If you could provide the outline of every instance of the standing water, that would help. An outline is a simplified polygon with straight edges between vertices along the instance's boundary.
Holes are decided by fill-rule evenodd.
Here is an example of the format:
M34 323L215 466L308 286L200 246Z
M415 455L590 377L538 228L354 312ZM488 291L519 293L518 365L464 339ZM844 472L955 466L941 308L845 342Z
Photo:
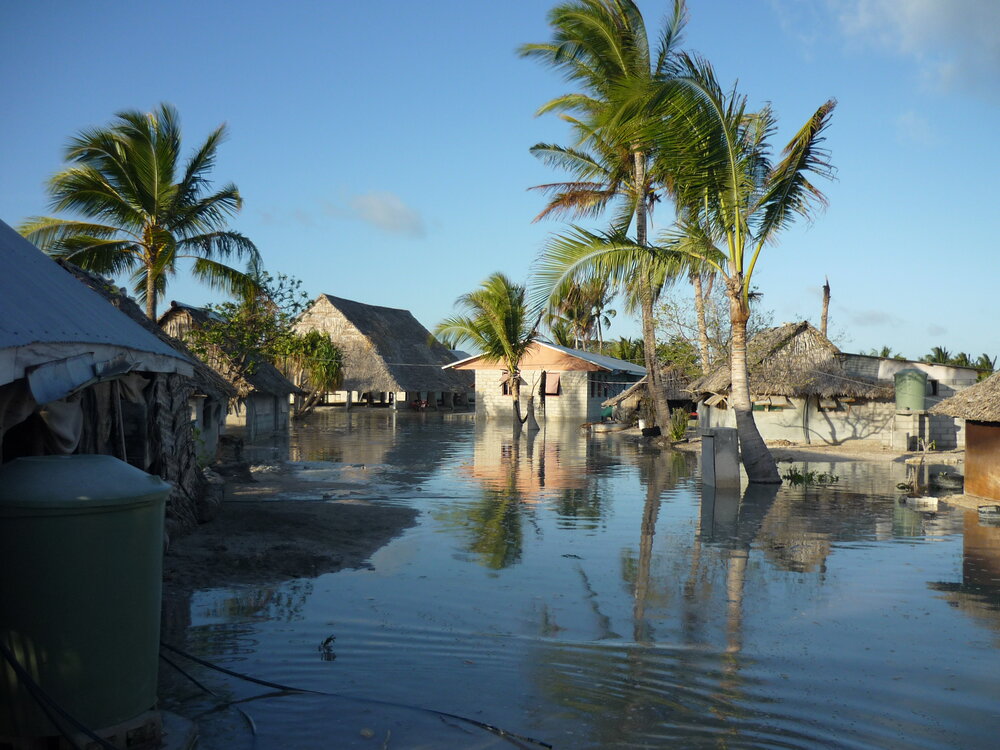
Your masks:
M191 672L216 694L208 696L163 667L162 705L198 721L203 748L418 748L553 747L564 748L698 747L995 748L1000 730L1000 527L980 526L975 511L914 509L897 498L898 465L858 462L795 464L797 469L833 472L840 480L832 485L757 487L729 494L701 489L696 455L658 450L612 435L590 435L571 424L513 438L508 427L437 415L358 410L325 412L291 433L290 459L334 468L364 464L371 488L369 502L405 505L419 511L418 522L375 554L367 567L276 584L196 591L190 599L182 648L234 671L324 694L290 693L254 685L196 666ZM458 716L502 730L489 731Z

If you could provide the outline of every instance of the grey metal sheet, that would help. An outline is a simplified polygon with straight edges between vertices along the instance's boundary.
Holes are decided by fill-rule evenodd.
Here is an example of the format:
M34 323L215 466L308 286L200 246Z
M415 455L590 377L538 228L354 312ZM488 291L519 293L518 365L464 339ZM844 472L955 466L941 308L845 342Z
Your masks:
M81 344L117 348L156 355L149 360L159 362L158 367L163 368L163 356L175 361L179 370L189 370L189 362L185 356L154 336L68 273L4 222L0 220L0 356L15 357L19 348L40 344L45 345L71 344L78 352Z

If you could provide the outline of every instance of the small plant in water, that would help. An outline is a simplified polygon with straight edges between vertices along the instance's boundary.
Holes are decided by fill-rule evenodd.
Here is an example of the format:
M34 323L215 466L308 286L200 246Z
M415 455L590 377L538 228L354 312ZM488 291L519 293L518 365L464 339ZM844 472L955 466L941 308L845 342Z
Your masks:
M689 414L687 410L678 408L671 411L670 416L670 421L668 430L668 434L671 440L681 440L685 438L688 426Z
M803 473L794 467L790 467L781 477L793 485L827 485L834 484L839 482L839 476L828 472L822 472L808 471Z

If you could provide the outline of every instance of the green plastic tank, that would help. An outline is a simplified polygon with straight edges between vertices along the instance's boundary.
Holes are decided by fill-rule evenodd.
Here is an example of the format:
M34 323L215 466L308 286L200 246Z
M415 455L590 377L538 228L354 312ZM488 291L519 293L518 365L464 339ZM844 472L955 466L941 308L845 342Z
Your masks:
M925 407L925 397L927 381L927 373L912 368L901 370L894 375L895 383L896 405L897 412L910 411L923 411Z
M45 691L68 712L92 730L119 724L155 707L158 670L164 507L171 485L113 457L98 455L22 457L0 467L0 639ZM45 737L58 734L4 659L0 658L0 746L5 738Z

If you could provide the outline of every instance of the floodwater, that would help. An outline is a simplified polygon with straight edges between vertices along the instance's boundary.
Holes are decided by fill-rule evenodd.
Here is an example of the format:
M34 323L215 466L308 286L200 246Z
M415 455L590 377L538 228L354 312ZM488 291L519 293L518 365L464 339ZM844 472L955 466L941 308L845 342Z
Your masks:
M163 706L198 721L202 748L472 748L553 746L559 748L870 748L996 748L1000 729L1000 527L980 526L975 511L905 505L895 488L906 470L899 464L854 462L795 463L800 471L832 472L840 481L826 486L752 487L741 494L702 491L696 455L654 451L612 435L591 436L574 426L513 440L508 428L448 416L360 410L323 413L291 434L290 459L362 467L371 477L371 502L404 504L419 510L419 522L372 557L371 566L273 586L201 591L193 595L183 647L201 657L254 677L334 695L285 693L188 666L215 696L166 675ZM503 736L456 717L470 718L522 737Z

